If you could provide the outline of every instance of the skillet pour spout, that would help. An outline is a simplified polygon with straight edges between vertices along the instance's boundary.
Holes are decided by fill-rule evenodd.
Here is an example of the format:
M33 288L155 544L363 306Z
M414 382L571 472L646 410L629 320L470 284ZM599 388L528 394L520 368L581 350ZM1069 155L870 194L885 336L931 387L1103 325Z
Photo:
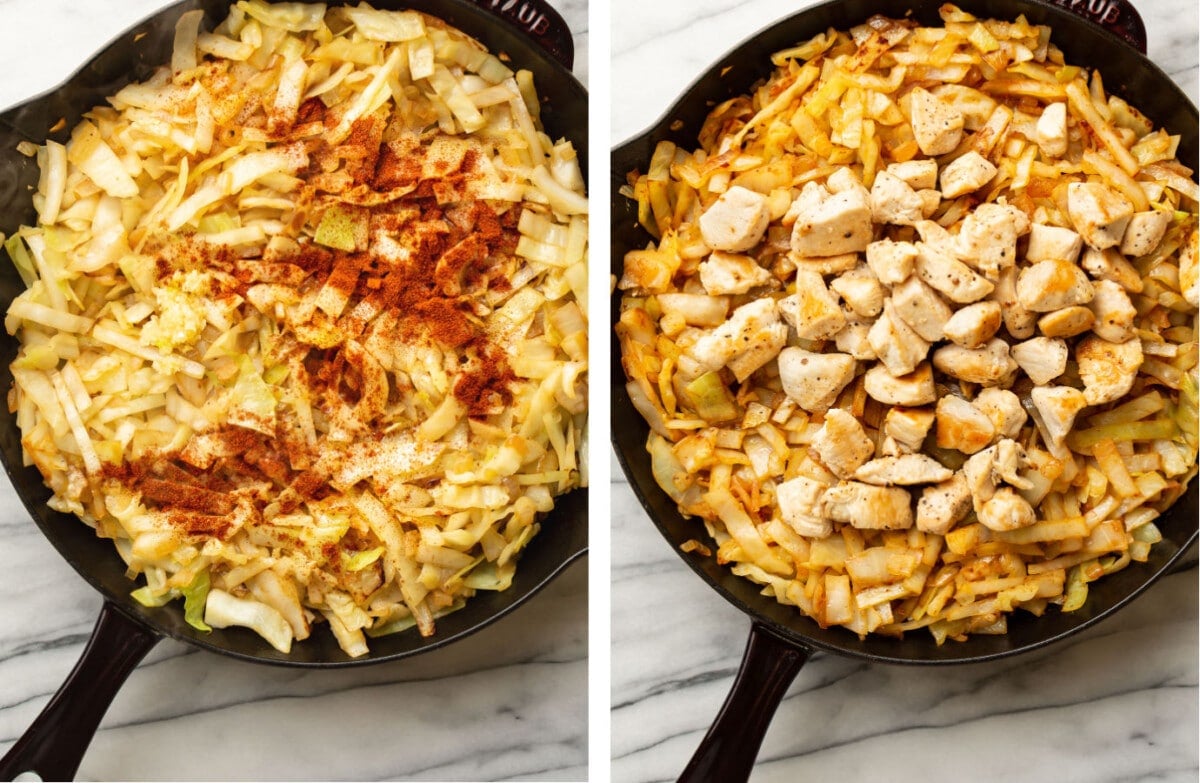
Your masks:
M458 610L439 619L436 636L402 633L372 639L370 652L356 659L346 656L331 633L321 630L283 655L248 629L235 627L203 633L189 626L178 603L147 609L129 596L135 584L125 577L125 567L111 545L75 518L52 511L46 504L50 494L36 468L24 467L20 434L13 413L0 412L0 454L10 481L34 521L63 558L105 599L95 629L73 672L33 724L0 761L0 780L35 771L47 780L72 778L103 715L125 679L159 641L169 638L238 660L288 667L328 669L364 666L433 652L473 634L515 610L588 553L587 492L580 489L560 497L522 554L511 588L504 591L481 591ZM129 82L143 80L171 59L177 19L186 11L201 9L210 25L226 15L232 0L185 0L165 8L126 31L84 63L76 73L51 91L0 113L0 232L9 235L23 224L36 224L37 216L30 199L40 176L35 162L16 151L20 142L64 141L81 116ZM562 18L545 0L524 0L520 5L453 0L383 0L370 3L377 9L415 9L437 17L481 41L491 51L505 54L513 64L532 71L542 103L541 119L549 136L573 140L582 165L587 161L587 92L570 70L574 60L574 39ZM0 263L0 299L6 307L25 288L11 263ZM0 336L0 387L11 388L10 365L18 350L16 339Z
M1021 614L1010 616L1006 635L972 637L938 646L931 636L907 634L903 639L870 636L862 639L842 628L823 628L794 608L762 595L759 586L734 574L711 557L679 547L704 533L695 520L686 520L656 482L646 444L649 428L626 392L619 345L614 339L611 350L612 444L637 498L662 535L696 575L750 619L751 631L741 666L725 704L679 779L688 783L746 780L750 776L766 727L794 677L815 652L832 653L875 663L926 666L989 661L1036 650L1068 638L1126 606L1195 548L1198 513L1196 480L1157 522L1165 539L1151 550L1150 559L1090 584L1087 604L1076 612L1049 611L1039 618ZM629 171L645 170L658 143L667 139L685 149L693 149L701 127L711 108L746 92L773 69L769 56L830 29L846 30L878 14L938 26L940 2L839 0L818 4L773 24L734 47L698 77L651 128L613 149L610 186L616 194ZM1195 172L1197 165L1197 110L1164 72L1139 53L1145 50L1144 27L1128 3L1113 3L1105 21L1120 23L1119 37L1066 8L1092 4L1035 0L965 1L954 4L979 17L1012 18L1022 14L1032 23L1052 26L1055 42L1069 62L1098 68L1108 91L1132 101L1156 125L1180 136L1178 159ZM645 247L652 238L639 225L636 202L619 196L611 202L612 240L610 272L620 278L626 251ZM620 293L611 297L610 323L620 320Z

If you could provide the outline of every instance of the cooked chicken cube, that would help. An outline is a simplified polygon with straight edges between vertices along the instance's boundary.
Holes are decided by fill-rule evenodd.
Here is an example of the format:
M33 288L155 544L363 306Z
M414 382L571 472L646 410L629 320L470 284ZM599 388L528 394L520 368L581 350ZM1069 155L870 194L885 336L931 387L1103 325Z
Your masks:
M700 263L698 267L699 279L705 290L711 295L744 294L754 288L767 285L775 281L774 276L749 256L717 250L711 253L707 260Z
M869 244L866 249L866 260L869 267L879 280L886 285L894 285L902 282L910 276L917 256L917 247L909 242L897 242L886 238Z
M925 284L919 277L913 276L893 289L891 300L897 314L923 339L931 343L943 339L945 325L951 319L953 312L931 287Z
M1038 328L1044 336L1055 338L1069 338L1089 331L1095 323L1095 314L1088 306L1076 305L1048 313L1037 320Z
M1067 189L1067 207L1070 218L1075 228L1090 247L1100 250L1116 246L1121 242L1126 228L1133 215L1134 207L1125 197L1104 185L1094 182L1072 182Z
M966 454L973 454L988 446L995 434L995 428L988 416L969 402L953 395L947 395L938 400L936 412L936 442L939 447L959 450Z
M1089 307L1095 315L1095 321L1092 329L1095 334L1104 339L1117 344L1135 337L1134 322L1137 312L1124 288L1112 281L1098 281L1094 284L1095 295Z
M855 528L891 530L912 528L913 518L911 497L907 490L899 487L882 487L855 481L842 481L828 489L823 497L823 506L828 517L834 521L848 523Z
M957 472L949 479L932 486L925 488L917 504L916 517L915 521L917 529L929 534L944 535L971 510L971 495L965 478Z
M1171 222L1171 213L1163 210L1150 210L1134 213L1125 229L1120 245L1120 251L1127 256L1136 257L1148 254L1158 246Z
M726 322L698 338L688 352L697 362L703 372L716 370L728 365L739 381L743 381L761 366L777 356L787 339L787 326L780 321L779 309L774 299L768 297L752 301L737 308Z
M1062 339L1039 336L1014 345L1011 349L1011 354L1019 366L1036 386L1042 386L1065 373L1069 350L1066 342Z
M962 347L972 349L981 347L996 334L1002 324L1002 312L999 304L993 301L983 301L963 307L953 314L943 327L945 337Z
M861 179L853 168L844 166L838 168L826 178L825 185L829 192L835 194L849 191L853 191L869 201L869 192L863 184Z
M820 275L841 274L855 268L862 261L859 253L847 253L824 257L816 257L802 256L791 250L786 257L796 269L801 269L813 272Z
M1046 106L1036 124L1034 133L1036 142L1045 158L1060 158L1066 154L1068 146L1067 119L1067 107L1065 102L1055 102Z
M910 452L919 451L935 420L935 412L925 408L910 408L898 406L889 409L884 420L884 431L887 437L892 439L900 446Z
M1089 404L1084 394L1075 388L1064 386L1038 386L1031 391L1030 396L1041 420L1043 437L1052 454L1061 458L1069 456L1069 451L1065 448L1064 441L1073 426L1077 414Z
M885 293L884 288L876 276L867 265L862 264L854 269L840 275L829 284L829 289L838 294L856 315L865 318L872 318L878 315L882 309Z
M957 256L957 249L956 236L952 234L944 227L934 220L922 220L914 225L921 242L939 251L955 257Z
M1036 520L1036 514L1031 505L1011 487L1000 487L978 512L978 519L987 528L999 532L1016 530L1033 524Z
M925 358L931 344L922 339L904 320L897 312L890 298L885 304L883 313L868 332L868 340L879 359L893 376L903 376L913 371Z
M1048 260L1038 262L1022 269L1017 278L1016 289L1019 302L1027 310L1035 312L1049 312L1076 305L1084 305L1091 301L1094 293L1093 286L1085 273L1072 262L1061 260Z
M1119 284L1131 293L1140 293L1143 289L1143 282L1139 271L1115 248L1100 250L1085 248L1081 263L1090 276L1096 280L1110 280Z
M919 406L934 402L937 397L931 365L927 362L922 362L912 373L899 377L892 375L884 365L877 364L869 369L864 375L864 389L871 398L887 405Z
M1009 354L1009 344L1000 338L992 338L982 348L970 349L957 345L945 345L934 351L932 358L935 368L957 379L986 386L1005 385L1019 367Z
M770 213L767 196L740 186L732 186L701 214L698 222L702 238L710 249L736 252L748 250L760 242L770 220Z
M954 473L927 455L914 453L897 456L881 457L868 461L855 471L854 478L867 483L879 485L912 485L942 482L950 478Z
M812 340L830 339L846 326L847 320L836 299L826 286L821 276L808 270L798 269L796 275L796 292L781 301L779 307L783 318L791 324L801 338Z
M905 181L885 170L877 173L870 192L870 201L872 217L875 223L886 224L911 225L924 218L924 201Z
M946 296L950 300L957 303L971 303L984 298L994 290L993 284L950 255L925 242L918 242L917 247L918 254L915 264L916 272L923 281Z
M1057 260L1075 263L1083 247L1081 235L1071 229L1039 223L1034 223L1031 227L1025 255L1026 262L1035 263L1042 261Z
M835 336L835 344L838 350L849 355L860 361L871 361L878 358L870 344L869 337L870 324L866 323L848 323L846 327Z
M666 293L656 296L664 316L672 316L691 326L710 327L718 326L726 321L730 302L727 297L708 296L701 294L679 293Z
M975 191L987 184L997 173L997 167L976 151L971 150L943 167L940 173L940 188L944 198L951 199Z
M1200 271L1200 233L1193 228L1179 250L1179 283L1182 296L1194 307L1200 307L1200 281L1198 281L1198 271Z
M815 538L824 538L832 533L832 522L824 516L821 510L821 499L828 485L804 476L799 476L776 485L776 498L782 520L800 535Z
M1016 291L1017 269L1013 266L1000 271L992 299L1000 304L1005 327L1011 337L1018 339L1030 337L1035 333L1037 316L1023 307L1018 300Z
M778 365L784 392L801 408L810 412L823 412L831 406L841 391L854 377L857 365L855 359L847 354L827 352L823 353L810 352L798 347L786 347L779 353Z
M851 414L841 409L833 408L826 413L824 424L813 438L812 446L822 464L837 476L844 478L852 475L862 465L874 456L874 443L866 433L861 423Z
M922 216L927 219L934 215L942 203L942 195L940 191L935 189L925 189L916 191L918 196L921 200L922 205L921 208Z
M919 86L910 92L910 121L918 146L923 153L930 156L943 155L955 149L962 139L964 124L963 114L954 107Z
M1140 339L1130 339L1123 343L1114 343L1093 335L1084 338L1076 345L1075 354L1080 376L1085 385L1083 393L1088 405L1099 405L1119 399L1130 391L1144 357Z
M822 257L864 251L873 238L873 227L868 192L860 186L846 188L837 193L832 193L820 184L812 182L806 184L790 210L796 217L790 240L791 248L801 256Z
M887 173L899 178L915 191L928 190L936 188L938 171L937 161L930 159L915 159L903 162L889 164L886 168Z
M963 464L961 472L971 493L972 506L977 513L981 512L985 504L995 496L998 482L1005 481L1023 490L1033 486L1019 473L1026 461L1024 453L1018 444L1010 439L1001 439L996 444L981 451L972 456Z
M995 387L989 387L981 390L972 401L973 405L984 413L993 424L998 438L1016 438L1028 418L1018 396L1012 391Z
M1029 220L1022 211L1009 205L986 203L980 205L963 219L961 227L956 239L956 255L990 279L995 280L1001 268L1011 267L1016 261L1018 237L1029 231Z

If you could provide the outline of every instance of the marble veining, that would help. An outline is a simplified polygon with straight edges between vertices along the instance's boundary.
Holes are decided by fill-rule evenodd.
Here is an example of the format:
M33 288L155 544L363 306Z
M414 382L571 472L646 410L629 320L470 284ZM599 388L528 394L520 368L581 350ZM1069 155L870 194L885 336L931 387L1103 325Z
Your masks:
M776 712L751 777L752 783L783 783L797 780L908 783L1099 781L1165 781L1194 783L1199 773L1197 573L1194 551L1183 570L1161 580L1128 608L1086 632L1051 648L989 663L930 668L869 664L820 652L809 659ZM612 781L643 783L674 780L692 755L731 687L749 631L749 620L696 577L657 532L626 483L616 458L612 459L612 675ZM812 3L793 0L695 0L690 3L613 0L611 83L614 107L609 124L617 144L651 126L696 76L751 33ZM1197 7L1186 0L1136 3L1147 25L1151 56L1195 103L1197 99Z
M433 654L391 663L330 671L295 670L244 663L168 640L158 644L126 682L107 713L78 773L83 780L580 780L588 778L587 683L587 560L576 563L523 607L480 632ZM0 484L0 640L0 755L6 751L37 715L80 656L101 604L99 596L67 565L30 521L6 477ZM7 107L59 84L86 57L129 26L168 4L162 0L81 3L64 0L0 0L0 107ZM577 77L587 83L587 0L551 0L573 30Z

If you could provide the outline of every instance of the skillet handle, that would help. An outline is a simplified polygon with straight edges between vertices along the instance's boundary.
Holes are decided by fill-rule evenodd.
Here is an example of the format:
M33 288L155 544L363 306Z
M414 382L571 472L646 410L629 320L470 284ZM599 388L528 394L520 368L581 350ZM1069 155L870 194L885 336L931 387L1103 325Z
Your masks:
M10 781L23 772L35 772L45 781L72 779L103 716L121 686L141 660L162 637L133 620L106 601L101 610L91 636L80 658L66 680L32 724L0 761L0 780Z
M568 69L572 69L574 64L574 41L570 30L561 15L544 0L472 0L476 4L519 28L525 35Z
M731 783L747 781L752 770L763 738L775 711L796 675L807 660L812 651L781 638L756 621L752 627L740 667L730 691L718 715L679 779L679 783Z
M1080 2L1080 0L1049 0L1054 4L1074 13L1102 27L1131 44L1142 54L1147 53L1147 37L1144 24L1140 16L1129 0L1104 0L1100 2Z

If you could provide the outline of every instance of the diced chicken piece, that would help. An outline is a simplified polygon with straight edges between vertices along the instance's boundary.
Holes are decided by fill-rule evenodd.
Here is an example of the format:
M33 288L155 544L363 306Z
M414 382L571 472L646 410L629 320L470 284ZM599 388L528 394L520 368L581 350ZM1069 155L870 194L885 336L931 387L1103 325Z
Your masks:
M1024 260L1030 263L1052 260L1067 261L1074 264L1078 258L1083 245L1081 236L1076 232L1067 228L1038 223L1034 223L1031 227Z
M779 309L774 299L767 297L750 302L737 308L728 321L698 338L688 352L697 362L703 371L713 371L728 365L740 383L777 355L787 340L787 326L780 321Z
M940 191L935 189L924 189L916 192L922 203L921 211L923 217L927 219L932 217L942 203L942 195Z
M917 256L917 249L914 244L907 242L897 242L886 238L869 244L866 249L866 260L869 267L879 280L886 285L894 285L902 282L910 276Z
M863 184L859 176L852 167L840 167L827 177L825 185L830 193L837 194L849 191L853 191L864 198L869 200L869 192Z
M1121 242L1126 228L1133 215L1134 207L1125 197L1104 185L1093 182L1072 182L1067 189L1067 203L1068 213L1075 228L1090 247L1100 250L1116 246Z
M740 186L732 186L701 214L698 222L701 234L706 245L711 249L738 252L748 250L759 243L769 223L770 213L767 196Z
M1015 441L1006 438L972 456L963 464L961 474L965 479L971 494L972 505L977 514L996 493L998 483L1004 480L1023 490L1032 486L1028 480L1021 476L1020 470L1026 461L1023 451Z
M988 446L995 434L995 427L986 414L964 399L948 394L938 400L936 412L936 442L939 447L959 450L966 454L973 454Z
M935 412L925 408L909 408L898 406L889 409L884 420L884 431L887 437L892 439L900 446L910 452L919 451L935 420Z
M1117 283L1130 293L1140 293L1143 289L1143 282L1139 271L1115 248L1100 250L1086 248L1083 253L1081 264L1091 277L1097 280L1109 280Z
M915 524L918 530L929 534L944 535L971 510L971 494L966 480L960 473L956 473L948 480L929 487L925 488L917 504Z
M886 168L887 173L899 178L915 191L935 189L937 184L938 167L936 161L931 159L915 159L903 162L889 164Z
M992 470L997 480L1002 480L1020 489L1027 489L1033 486L1031 482L1021 474L1021 470L1029 463L1024 451L1016 441L1010 438L1005 438L998 441L991 449L994 453Z
M796 215L790 240L791 248L801 256L822 257L863 251L873 239L873 227L868 192L863 188L846 188L835 195L819 184L811 182L804 187L789 211Z
M1130 391L1144 357L1140 339L1133 339L1117 344L1092 335L1082 339L1076 346L1075 354L1080 376L1085 386L1083 393L1088 405L1099 405L1119 399Z
M985 414L993 424L998 438L1015 438L1028 418L1018 396L1007 389L989 387L981 390L972 401L973 405Z
M790 250L786 259L791 262L795 268L810 271L820 275L841 274L857 267L861 261L859 253L848 253L825 257L813 257L801 256Z
M1030 339L1012 346L1011 354L1019 366L1036 386L1042 386L1065 373L1069 350L1065 340L1041 336Z
M1035 333L1037 316L1020 305L1016 291L1017 268L1012 267L1000 270L992 300L1001 305L1005 328L1014 339L1023 339L1031 336Z
M994 285L986 279L952 256L924 242L919 242L917 246L918 253L915 265L916 272L924 282L956 303L971 303L984 298L994 290Z
M1181 246L1178 256L1179 262L1179 280L1181 295L1194 307L1200 307L1200 279L1198 275L1200 268L1198 261L1200 257L1200 232L1192 230Z
M912 276L902 284L893 289L891 300L897 314L923 339L931 343L943 339L945 326L954 313L931 287L927 286L918 276Z
M842 481L828 489L823 497L823 506L828 517L834 521L846 523L858 529L890 530L909 529L914 524L911 497L907 490L899 487L882 487L855 481Z
M1032 312L1049 312L1076 305L1084 305L1091 301L1094 293L1093 286L1085 273L1072 262L1059 260L1046 260L1021 269L1017 279L1016 288L1018 300L1023 307Z
M1120 245L1120 252L1127 256L1137 257L1149 254L1158 246L1171 222L1171 214L1160 209L1133 213L1126 227Z
M1087 332L1094 326L1095 316L1089 306L1077 305L1064 308L1047 314L1038 319L1037 324L1039 329L1044 336L1055 338L1069 338Z
M778 365L784 392L800 407L809 412L823 412L831 406L841 391L854 377L856 370L856 360L847 354L829 352L823 353L810 352L798 347L786 347L779 353Z
M934 351L932 359L935 368L957 379L986 386L1005 385L1019 367L1010 355L1008 342L994 337L981 348L969 349L956 345L945 345Z
M1029 230L1029 221L1022 211L1009 205L988 203L980 205L964 218L956 241L956 256L977 269L990 279L995 280L1000 269L1013 266L1016 261L1018 237Z
M982 301L959 309L944 325L944 335L956 344L965 348L973 349L981 347L996 334L1002 324L1002 312L999 304L993 301Z
M987 184L997 173L997 167L976 151L971 150L943 167L940 173L940 188L944 198L951 199L975 191Z
M866 433L862 425L854 416L842 409L834 408L827 411L823 425L813 438L812 446L822 464L837 476L844 478L852 475L862 465L874 456L874 443Z
M779 307L784 319L793 326L799 336L805 339L819 340L832 338L847 325L846 318L832 293L827 288L821 276L811 271L798 269L796 275L796 292L781 301Z
M1036 520L1036 514L1031 505L1011 487L1000 487L978 512L978 519L987 528L999 532L1016 530L1033 524Z
M931 156L943 155L952 151L957 147L963 137L964 119L962 113L949 104L920 87L913 89L910 94L911 125L919 148L925 154Z
M901 377L893 376L884 365L878 364L870 368L864 375L864 389L871 398L887 405L900 405L912 407L928 404L936 401L936 392L931 365L927 362L922 362L913 372Z
M991 97L979 90L962 84L951 83L939 84L932 88L931 92L957 109L963 114L965 130L971 131L979 129L984 126L997 107L997 102Z
M923 210L924 204L923 199L904 181L885 170L877 173L870 192L870 199L872 218L876 223L885 224L911 225L924 218Z
M900 317L890 299L885 304L883 313L868 332L868 341L879 359L893 376L903 376L913 371L925 358L931 344L924 340Z
M1035 140L1045 158L1061 158L1066 154L1068 146L1067 121L1067 107L1065 102L1055 102L1046 106L1036 124L1034 134Z
M838 294L856 315L865 318L873 318L881 312L883 306L885 291L879 280L865 263L837 277L829 285L830 290Z
M927 455L914 453L897 456L881 457L868 461L855 471L854 478L867 483L879 485L912 485L942 482L951 478L953 472Z
M940 224L932 220L923 220L914 225L921 242L939 251L956 257L957 251L956 237Z
M679 293L663 293L656 296L664 316L675 316L688 325L704 327L715 327L725 322L728 316L729 302L727 297L708 296L701 294Z
M699 279L705 290L711 295L744 294L754 288L774 283L775 278L768 270L760 266L752 257L718 250L711 253L707 260L700 263L698 267Z
M1116 343L1124 342L1134 337L1134 323L1137 313L1128 295L1120 285L1111 281L1098 281L1094 284L1095 295L1089 307L1095 315L1095 321L1092 329L1095 334L1104 339Z
M878 358L870 344L869 337L870 324L865 323L850 323L835 336L835 344L838 350L851 356L860 361L872 361Z
M799 476L776 485L776 498L782 519L799 535L816 538L824 538L832 533L832 522L821 512L821 499L828 485L804 476Z
M1083 392L1068 386L1038 386L1031 391L1030 396L1041 420L1043 437L1052 454L1062 458L1070 455L1063 442L1073 426L1076 416L1089 404Z

